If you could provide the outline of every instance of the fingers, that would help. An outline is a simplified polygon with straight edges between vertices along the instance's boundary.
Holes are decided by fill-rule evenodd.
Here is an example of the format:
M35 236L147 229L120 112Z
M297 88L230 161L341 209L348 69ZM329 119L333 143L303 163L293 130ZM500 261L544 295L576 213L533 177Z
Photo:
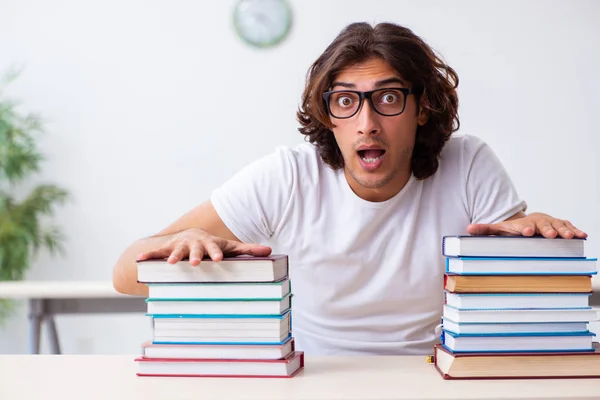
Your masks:
M558 235L558 231L554 228L550 221L551 220L544 220L538 223L537 228L538 232L542 235L547 238L554 238Z
M538 231L537 229L536 231L536 225L534 221L520 220L522 221L512 223L519 232L524 236L531 236L535 235Z
M587 237L587 233L575 227L572 223L568 221L564 221L565 226L575 234L575 237L581 238L585 238Z
M224 240L224 242L220 243L224 253L235 256L236 255L251 255L259 257L265 257L271 254L272 249L268 246L260 245L258 244L242 243L234 241Z
M215 242L215 241L211 240L210 241L206 241L205 245L204 245L208 254L212 260L217 262L222 260L223 256L223 252L221 247Z
M567 228L562 220L558 219L553 219L552 221L552 225L554 228L562 238L566 238L569 239L573 237L574 233Z
M148 251L139 255L138 260L161 259L167 258L167 263L174 264L189 256L189 261L192 266L197 266L201 264L203 258L207 255L214 261L221 261L225 255L229 255L233 256L240 255L267 256L271 253L271 248L267 246L237 242L215 237L210 236L199 238L192 238L188 237L172 241L166 245L156 250Z
M569 221L553 218L544 214L540 214L493 224L472 224L468 226L467 232L472 235L515 235L532 236L538 234L548 238L554 238L559 237L569 239L576 237L581 238L586 238L587 234L574 226Z
M472 235L520 235L521 231L513 224L506 222L500 222L502 223L488 224L470 224L467 228L467 232Z
M171 254L171 250L169 248L165 247L155 250L148 251L140 254L139 255L137 259L138 261L142 261L152 259L162 259L167 257Z
M566 220L554 219L552 222L553 227L557 230L560 236L567 239L570 239L575 237L580 238L586 238L587 234L574 226L571 222Z
M472 235L490 235L513 236L519 235L526 236L533 236L538 233L548 237L553 237L552 226L537 226L535 222L527 219L520 219L516 220L506 221L493 224L472 224L467 227L467 232ZM556 236L556 231L553 235Z
M171 264L173 264L181 260L189 254L189 250L188 245L182 242L177 244L174 249L169 256L167 262Z
M205 247L199 242L194 242L190 247L189 256L189 260L191 265L195 266L199 265L201 261L204 257L205 251Z
M249 246L248 250L251 255L259 257L265 257L270 255L272 251L272 248L268 246L256 244L249 244L246 246Z
M168 262L174 264L189 255L189 261L192 266L199 266L206 253L215 261L220 261L222 258L222 252L220 248L213 239L207 238L202 240L195 240L190 244L186 241L177 244L169 257Z
M471 235L495 235L497 231L497 227L496 229L492 224L470 224L467 228L467 232Z

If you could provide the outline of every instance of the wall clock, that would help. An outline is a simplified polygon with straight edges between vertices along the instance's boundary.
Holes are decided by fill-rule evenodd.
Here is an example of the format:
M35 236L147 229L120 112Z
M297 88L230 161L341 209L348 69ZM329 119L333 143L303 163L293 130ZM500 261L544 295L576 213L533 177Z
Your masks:
M239 0L235 7L233 19L235 28L237 33L243 41L253 46L262 48L274 46L283 40L288 34L290 30L292 21L292 12L287 0Z

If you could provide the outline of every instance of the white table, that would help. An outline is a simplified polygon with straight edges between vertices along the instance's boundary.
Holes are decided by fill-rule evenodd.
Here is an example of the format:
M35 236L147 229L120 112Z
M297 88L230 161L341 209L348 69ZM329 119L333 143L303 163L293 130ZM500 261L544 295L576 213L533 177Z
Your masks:
M111 281L1 281L0 286L0 298L17 300L23 299L28 301L28 315L30 320L29 339L29 353L39 355L40 347L41 322L46 322L49 332L51 353L60 354L60 346L54 316L60 314L120 313L128 312L145 313L146 307L145 298L120 294L114 288Z
M145 400L252 399L268 400L273 399L297 400L302 399L379 399L572 399L600 399L600 379L514 380L494 380L444 381L431 364L427 364L424 357L417 356L397 357L372 356L356 357L305 357L305 370L292 378L194 378L136 377L135 355L1 355L0 360L0 399L30 400L34 399L91 400L101 399L124 400L141 399Z

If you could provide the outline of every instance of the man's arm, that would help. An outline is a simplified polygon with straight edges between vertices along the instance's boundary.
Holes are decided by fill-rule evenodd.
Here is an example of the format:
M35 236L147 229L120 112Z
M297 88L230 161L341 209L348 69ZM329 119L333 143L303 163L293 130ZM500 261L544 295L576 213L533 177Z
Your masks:
M482 139L466 135L464 142L462 163L465 167L467 204L472 223L467 227L467 232L472 235L496 235L529 236L539 235L549 238L561 237L566 239L587 237L586 233L577 228L569 221L552 217L546 214L537 212L526 214L527 204L519 199L515 187L499 159L489 146Z
M148 290L146 285L137 282L137 259L143 259L168 257L170 262L175 262L188 255L196 266L206 253L214 259L220 259L224 253L235 254L244 254L267 255L270 251L269 247L240 243L239 239L230 231L218 215L211 202L207 201L189 211L167 227L151 237L141 239L131 244L122 254L113 269L113 285L118 292L135 295L147 296Z
M151 237L136 241L125 250L115 265L113 275L113 284L117 291L130 294L147 295L147 286L137 283L137 260L156 259L167 259L169 263L174 263L188 256L191 265L198 265L205 255L217 262L225 256L245 255L266 256L271 253L271 247L254 244L264 240L269 240L279 225L292 196L294 185L298 182L295 151L281 147L276 151L245 166L220 187L212 192L210 199L191 210L164 229Z

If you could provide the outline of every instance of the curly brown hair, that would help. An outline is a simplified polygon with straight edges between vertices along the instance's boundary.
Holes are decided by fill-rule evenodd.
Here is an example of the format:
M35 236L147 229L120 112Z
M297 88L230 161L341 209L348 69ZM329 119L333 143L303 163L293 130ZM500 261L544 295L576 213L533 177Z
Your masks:
M323 100L322 95L330 86L335 78L343 69L375 57L382 59L388 63L416 88L423 89L422 95L417 96L417 101L426 111L428 119L424 125L418 127L411 162L412 171L417 179L424 179L436 173L439 163L439 156L445 143L455 131L459 129L457 86L459 77L452 68L444 63L426 43L407 28L393 23L381 23L374 26L362 22L348 25L334 40L308 70L306 85L297 115L301 126L299 130L309 142L315 144L324 162L333 168L338 169L344 167L344 160L331 129L334 125L331 122Z

